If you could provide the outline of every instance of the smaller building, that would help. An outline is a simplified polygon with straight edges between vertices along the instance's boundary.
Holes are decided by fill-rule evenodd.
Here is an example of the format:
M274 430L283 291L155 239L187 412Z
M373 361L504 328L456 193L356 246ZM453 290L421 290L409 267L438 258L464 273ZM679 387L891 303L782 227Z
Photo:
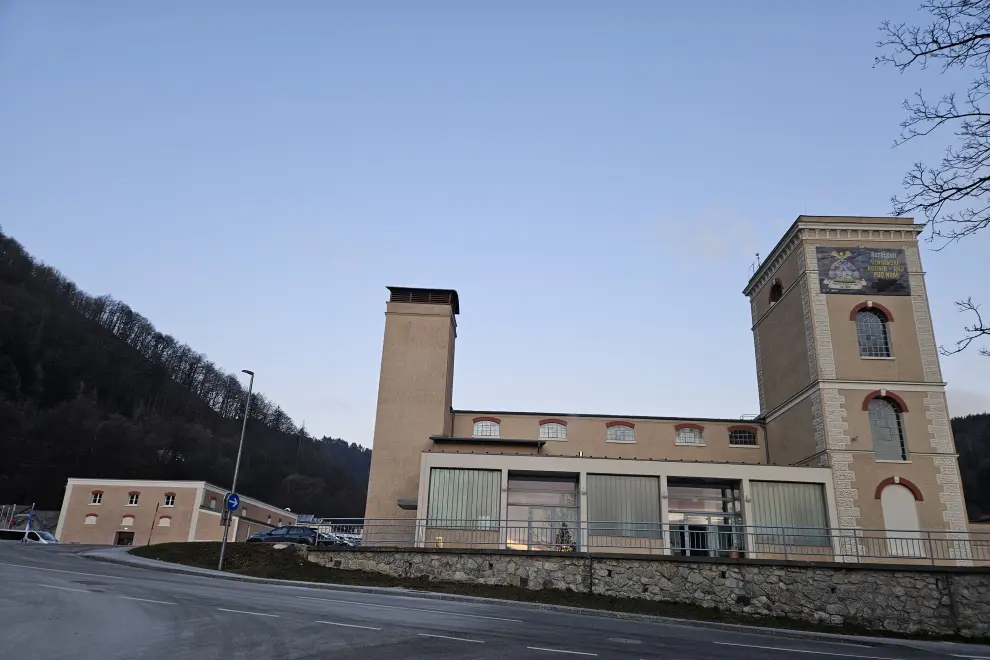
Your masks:
M110 545L147 545L153 543L204 541L221 541L222 535L221 516L226 489L203 481L172 481L69 478L67 484L55 535L63 543ZM287 510L241 495L240 504L231 521L228 541L244 541L252 534L275 527L295 523L297 517Z

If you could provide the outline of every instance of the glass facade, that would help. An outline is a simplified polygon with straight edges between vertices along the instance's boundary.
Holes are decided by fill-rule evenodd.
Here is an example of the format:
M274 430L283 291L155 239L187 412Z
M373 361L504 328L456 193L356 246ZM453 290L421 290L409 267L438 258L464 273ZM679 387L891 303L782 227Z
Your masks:
M454 529L497 529L500 513L501 472L497 470L486 470L439 468L431 469L428 508L428 526Z
M569 551L577 549L579 542L579 520L578 475L544 476L515 475L510 473L508 480L507 505L507 546L512 549Z
M648 538L662 538L660 507L659 477L588 474L587 478L588 526L589 534L597 535Z
M670 477L667 486L671 554L686 556L725 556L742 550L742 540L738 530L742 524L742 513L739 481L676 478Z
M752 525L767 528L767 533L760 532L754 537L757 544L815 546L830 546L824 488L821 484L752 481L750 485L752 497Z

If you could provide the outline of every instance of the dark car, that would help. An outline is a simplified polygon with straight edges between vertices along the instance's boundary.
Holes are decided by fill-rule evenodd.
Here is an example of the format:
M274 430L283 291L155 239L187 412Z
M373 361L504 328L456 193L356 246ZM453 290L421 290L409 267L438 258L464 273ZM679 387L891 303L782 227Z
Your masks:
M317 530L309 527L299 526L285 526L272 529L268 531L252 535L247 540L247 542L289 543L308 545L317 545L319 537Z

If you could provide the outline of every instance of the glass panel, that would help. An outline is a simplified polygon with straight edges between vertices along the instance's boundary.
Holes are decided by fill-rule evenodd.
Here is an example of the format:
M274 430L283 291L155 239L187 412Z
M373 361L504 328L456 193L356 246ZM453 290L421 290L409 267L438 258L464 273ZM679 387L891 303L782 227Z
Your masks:
M900 413L894 405L885 399L875 398L870 403L868 407L870 424L874 447L875 457L881 460L904 460L906 456L903 438L903 432Z
M545 492L517 491L509 490L507 499L509 504L541 505L556 506L576 506L576 498L573 492L568 493L564 492Z
M428 508L428 525L432 527L475 529L488 529L496 527L499 517L501 472L496 470L478 470L435 468L431 471Z
M815 484L751 481L753 504L753 521L754 526L770 528L767 533L756 534L755 541L761 544L815 546L830 546L823 485Z
M588 474L587 479L589 533L611 536L661 538L659 480L655 477L604 475Z

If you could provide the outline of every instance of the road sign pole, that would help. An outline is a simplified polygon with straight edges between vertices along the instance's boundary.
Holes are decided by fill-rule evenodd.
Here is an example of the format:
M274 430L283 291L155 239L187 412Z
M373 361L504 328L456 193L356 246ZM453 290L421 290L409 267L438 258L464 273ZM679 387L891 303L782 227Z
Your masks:
M253 387L254 373L248 370L241 370L250 375L249 387L246 400L241 433L230 494L225 499L225 508L231 496L236 497L237 480L249 413ZM224 525L218 566L218 570L222 572L227 542L231 511L229 511L226 524ZM234 509L238 508L235 501Z

